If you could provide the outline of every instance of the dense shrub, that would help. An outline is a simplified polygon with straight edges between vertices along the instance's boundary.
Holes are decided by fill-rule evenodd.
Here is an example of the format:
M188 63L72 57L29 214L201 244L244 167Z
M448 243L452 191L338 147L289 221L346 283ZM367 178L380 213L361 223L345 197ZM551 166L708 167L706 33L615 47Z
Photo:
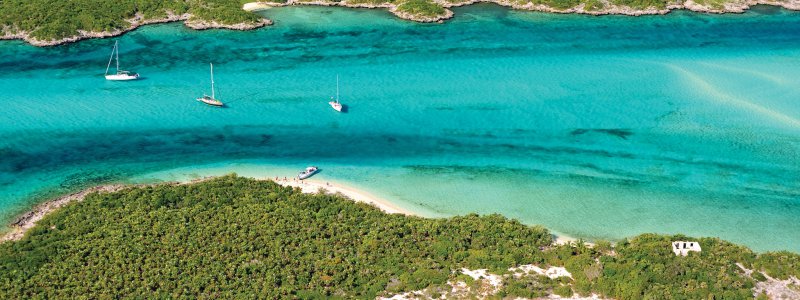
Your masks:
M115 193L89 195L83 202L71 204L45 217L19 241L0 244L0 299L63 298L365 298L426 288L438 295L448 280L462 280L472 287L480 283L456 272L463 267L474 269L486 268L497 274L520 264L566 267L573 277L506 276L498 297L535 297L594 293L613 299L752 299L754 282L737 264L762 271L771 277L786 278L800 274L800 256L786 251L757 255L746 248L713 238L692 239L687 237L646 234L612 245L603 241L593 248L581 243L553 246L551 235L543 227L526 225L497 215L472 215L437 219L385 214L372 206L331 195L310 195L270 182L227 176L196 184L129 188ZM698 240L704 251L683 257L671 253L672 240ZM765 280L758 272L755 279Z
M161 18L166 17L168 12L176 14L190 13L199 18L226 24L257 21L260 16L241 10L241 1L233 0L208 0L196 1L174 0L64 0L60 1L38 0L2 0L0 4L0 27L7 26L18 31L28 32L31 36L44 40L56 39L76 35L78 30L93 31L110 31L127 28L131 25L127 20L133 18L139 13L146 18Z

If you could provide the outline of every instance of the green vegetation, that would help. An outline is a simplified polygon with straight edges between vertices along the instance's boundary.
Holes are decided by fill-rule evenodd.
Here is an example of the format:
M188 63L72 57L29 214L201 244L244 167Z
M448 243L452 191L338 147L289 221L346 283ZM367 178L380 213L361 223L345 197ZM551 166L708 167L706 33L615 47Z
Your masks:
M597 293L615 299L751 299L755 280L744 275L735 263L781 278L800 274L800 255L784 252L757 255L747 249L714 238L698 239L704 251L677 258L671 251L671 240L691 238L680 236L643 235L613 246L604 241L592 248L581 244L551 246L551 236L545 228L527 226L497 215L484 216L472 215L442 219L431 219L385 214L371 206L331 195L310 195L270 182L227 176L196 184L131 188L115 193L90 195L83 201L69 205L43 218L22 240L0 244L0 299L64 298L365 298L427 288L433 296L448 290L442 286L449 280L465 281L470 287L481 284L456 271L463 267L472 269L487 268L494 274L509 273L507 268L525 264L566 267L573 276L551 279L544 276L505 276L498 296L527 297Z
M396 0L348 0L347 3L352 5L355 4L367 4L374 5L391 4L397 2Z
M251 0L62 0L58 1L42 0L1 0L0 5L0 34L11 33L26 33L31 37L41 40L49 41L77 35L80 31L105 32L129 28L131 19L140 16L146 19L165 18L168 14L179 15L187 13L192 15L193 20L212 21L222 24L256 23L262 16L241 9L242 5ZM431 0L351 0L346 3L353 5L362 4L378 5L387 4L395 4L397 11L424 18L434 18L444 15L446 10L442 5ZM606 8L604 2L597 0L512 0L509 2L522 6L530 4L542 5L563 11L583 4L586 11L599 11ZM682 3L677 0L610 0L612 4L637 10L652 9L665 9L669 3ZM714 9L724 9L724 4L733 0L697 0L696 2ZM450 3L458 4L468 0L445 0ZM288 0L268 0L274 3L286 3ZM333 3L342 0L323 0Z
M542 258L539 248L550 244L551 237L546 229L526 226L496 215L481 217L474 215L445 219L427 219L384 214L371 206L350 201L335 196L307 195L272 183L228 176L199 184L136 188L117 193L90 196L85 201L68 206L46 217L22 241L0 244L0 299L55 298L73 298L79 295L95 298L113 295L165 298L193 295L216 298L227 298L257 294L268 298L325 296L372 297L385 290L394 291L413 290L444 283L457 266L487 266L498 269Z
M630 7L634 9L645 9L652 8L661 9L665 9L667 5L670 1L668 0L611 0L610 2L616 5Z
M536 5L544 5L558 9L563 9L561 10L568 9L574 7L578 5L583 1L579 0L524 0L519 3L523 5L530 2Z
M585 3L584 9L588 11L597 11L601 10L605 8L605 4L602 2L598 0L587 0L583 3Z
M719 10L724 9L724 5L726 2L726 0L696 0L695 2L698 4L710 7L710 8Z
M786 251L780 251L782 252L767 253L759 256L759 260L755 264L756 268L766 270L770 276L782 280L788 279L791 275L800 278L800 256Z
M439 16L445 14L445 9L440 5L429 0L407 0L397 6L397 10L403 12L411 14L417 16L434 17Z
M671 241L676 240L687 240L682 236L671 237L647 234L619 244L615 248L616 256L597 255L591 251L577 256L583 258L582 262L568 261L567 268L576 272L576 286L579 292L595 291L625 299L639 299L646 295L656 295L676 299L741 299L752 298L753 280L742 275L743 271L736 266L737 261L748 267L755 261L756 255L746 248L716 239L708 238L698 240L704 250L700 253L691 253L686 257L676 257L671 251ZM591 280L588 275L590 268L599 268L602 275ZM598 258L599 262L589 259Z
M188 13L198 18L225 24L234 24L244 22L254 22L260 19L258 15L243 11L239 0L111 0L66 0L60 1L38 0L2 0L0 4L0 27L7 27L15 31L22 31L27 32L33 37L44 40L56 39L76 35L78 30L93 31L110 31L127 28L131 25L127 20L134 18L138 13L147 19L167 17L168 12L178 15Z

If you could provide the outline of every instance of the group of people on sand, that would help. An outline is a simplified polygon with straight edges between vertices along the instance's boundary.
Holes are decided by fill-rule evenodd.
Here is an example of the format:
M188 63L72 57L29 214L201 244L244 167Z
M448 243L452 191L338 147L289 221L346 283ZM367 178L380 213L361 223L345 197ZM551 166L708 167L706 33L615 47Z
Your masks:
M274 180L274 181L279 182L277 181L281 181L281 179L277 176L276 176ZM288 178L285 176L282 180L283 181L288 181ZM331 186L329 182L326 182L325 185L327 186ZM293 181L297 181L298 180L297 178L293 178Z

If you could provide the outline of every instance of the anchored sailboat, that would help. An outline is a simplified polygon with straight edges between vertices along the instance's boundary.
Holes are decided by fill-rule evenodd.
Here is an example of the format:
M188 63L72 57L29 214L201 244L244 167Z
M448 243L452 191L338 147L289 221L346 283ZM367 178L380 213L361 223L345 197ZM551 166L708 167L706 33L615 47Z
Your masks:
M131 71L120 70L119 65L119 52L118 41L116 41L110 57L105 74L105 78L108 80L117 81L121 81L134 80L139 78L139 74L130 72ZM112 60L116 60L116 74L109 75L109 71Z
M214 84L213 73L213 64L210 63L211 89L211 96L205 95L205 94L201 97L196 99L196 100L212 106L218 107L222 107L224 104L220 101L215 98Z
M337 81L336 98L331 97L331 101L329 103L333 109L339 112L343 111L342 110L342 105L339 101L339 77L337 73L337 78L336 76Z

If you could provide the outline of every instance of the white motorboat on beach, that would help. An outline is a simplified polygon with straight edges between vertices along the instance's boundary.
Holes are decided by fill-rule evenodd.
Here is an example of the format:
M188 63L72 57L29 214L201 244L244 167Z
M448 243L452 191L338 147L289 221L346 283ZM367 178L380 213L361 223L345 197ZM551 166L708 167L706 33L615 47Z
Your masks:
M105 74L105 79L113 81L122 81L135 80L139 78L139 74L130 72L131 71L120 70L119 65L119 52L118 41L116 41L110 57ZM108 74L112 60L116 60L116 74Z
M296 177L301 180L302 180L310 177L315 174L318 170L318 168L314 166L309 166L311 167L308 167Z
M211 89L211 96L205 95L205 94L201 97L197 98L196 100L204 103L211 106L220 107L224 106L224 104L220 101L215 98L214 80L213 75L213 63L211 63L210 66Z
M337 75L336 79L337 81L336 98L331 97L331 101L329 103L333 109L337 111L337 112L341 112L342 110L342 105L339 101L339 76Z

